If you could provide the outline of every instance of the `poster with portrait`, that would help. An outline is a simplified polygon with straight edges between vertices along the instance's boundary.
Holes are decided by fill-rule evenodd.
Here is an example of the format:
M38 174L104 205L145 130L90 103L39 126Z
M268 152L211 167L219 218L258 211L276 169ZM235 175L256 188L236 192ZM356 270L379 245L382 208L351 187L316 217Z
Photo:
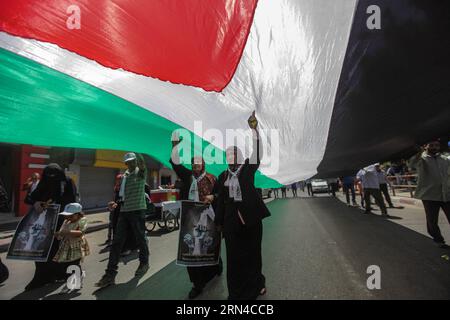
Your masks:
M214 222L215 214L211 205L198 202L188 201L181 201L181 209L180 228L177 261L177 265L193 267L198 266L209 266L218 264L220 252L221 235L217 230Z
M54 240L54 234L56 230L60 204L51 204L41 213L39 213L32 207L29 212L20 222L16 230L9 248L7 256L7 259L26 260L43 262L47 261L52 244Z

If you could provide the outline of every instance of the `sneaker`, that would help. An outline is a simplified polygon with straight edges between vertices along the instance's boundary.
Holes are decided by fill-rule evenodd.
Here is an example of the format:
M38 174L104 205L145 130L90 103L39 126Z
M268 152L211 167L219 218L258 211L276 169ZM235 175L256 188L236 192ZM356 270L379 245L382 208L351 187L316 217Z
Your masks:
M107 274L105 274L101 279L101 280L94 285L97 287L104 288L115 284L115 277Z
M135 273L135 276L140 276L145 274L149 269L149 265L147 264L140 263L139 267L138 268Z
M188 298L192 300L193 299L200 295L202 293L202 289L198 289L195 287L193 287L189 293Z
M372 214L372 211L365 210L364 213L365 214Z

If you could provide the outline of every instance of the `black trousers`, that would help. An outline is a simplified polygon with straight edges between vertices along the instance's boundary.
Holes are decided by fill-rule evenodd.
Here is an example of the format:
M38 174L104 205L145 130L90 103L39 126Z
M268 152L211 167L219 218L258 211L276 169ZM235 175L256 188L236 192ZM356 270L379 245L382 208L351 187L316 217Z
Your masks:
M350 204L350 194L351 192L352 203L355 204L356 204L356 198L354 184L344 184L343 186L343 190L346 196L346 200L347 204Z
M129 235L133 235L136 240L139 250L139 260L141 264L149 264L149 251L145 231L145 210L138 210L140 211L124 212L120 213L117 225L117 229L114 234L114 237L110 252L108 265L106 273L115 276L117 273L118 265L123 248Z
M426 215L427 227L428 232L435 242L443 243L444 239L441 233L441 231L438 225L439 212L441 208L450 224L450 202L431 201L427 200L422 200Z
M120 214L120 205L110 213L110 223L108 233L108 240L110 240L114 239L117 228L119 218ZM136 249L138 246L136 239L132 231L130 226L128 226L127 234L128 234L127 238L122 249L122 253L123 252Z
M274 197L277 198L278 198L278 189L273 189L274 193Z
M204 288L207 283L211 280L217 275L222 272L223 264L222 260L219 256L219 263L218 265L198 267L187 267L188 274L191 282L192 282L194 287L200 290Z
M265 278L262 272L262 258L261 253L262 231L262 222L252 226L242 226L239 229L224 233L227 257L227 284L230 300L253 300L257 298L260 292L265 286Z
M356 202L355 186L352 182L352 184L344 184L342 187L343 191L344 189L345 197L346 198L348 205L350 202L350 192L352 196L352 203L355 204Z
M309 196L313 195L312 194L312 184L308 183L307 186L307 191Z
M384 196L384 197L386 201L390 207L393 207L393 204L388 191L388 187L386 183L382 183L384 184L380 184L380 190Z
M383 214L387 214L387 211L380 189L369 188L365 188L364 191L364 199L366 212L371 211L371 201L370 196L372 196L375 200L376 204L380 207L381 211Z
M329 188L331 193L333 197L336 197L336 191L338 191L338 184L336 183L330 183Z
M297 197L297 189L292 189L293 195L295 197Z

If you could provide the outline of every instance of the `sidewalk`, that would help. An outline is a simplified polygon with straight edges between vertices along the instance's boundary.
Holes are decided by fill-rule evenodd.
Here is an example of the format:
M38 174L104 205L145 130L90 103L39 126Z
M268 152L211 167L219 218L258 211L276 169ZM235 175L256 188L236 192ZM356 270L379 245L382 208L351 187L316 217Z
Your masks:
M427 231L427 227L424 209L421 201L410 197L411 196L400 197L398 196L394 197L391 195L392 202L397 208L392 209L388 207L388 212L392 218L390 221L417 232L427 237L430 237ZM450 226L442 211L439 216L439 227L444 238L448 241L450 240ZM341 191L336 193L337 199L346 204L346 197ZM379 208L375 205L372 205L376 215L380 214ZM357 203L360 204L360 196L357 196ZM359 207L362 213L363 209Z
M393 196L391 192L390 191L390 196L394 206L409 206L421 209L423 209L423 206L422 201L411 197L409 192L396 192L396 196ZM335 193L339 199L345 203L346 201L345 195L344 195L342 191L339 191ZM357 193L356 197L358 205L361 201L361 198Z
M18 224L22 217L14 217L10 216L8 217L0 217L0 252L4 252L8 250L11 241L14 234L16 228ZM86 214L86 218L88 219L88 226L87 233L97 231L108 227L109 221L109 212L103 212L99 213Z

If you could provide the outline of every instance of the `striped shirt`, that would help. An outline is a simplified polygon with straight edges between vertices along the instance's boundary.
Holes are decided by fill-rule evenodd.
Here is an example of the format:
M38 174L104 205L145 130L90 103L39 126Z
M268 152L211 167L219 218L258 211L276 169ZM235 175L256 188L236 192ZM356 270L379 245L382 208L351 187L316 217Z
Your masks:
M141 173L139 172L139 168L136 168L136 171L131 173L127 170L124 174L126 177L124 195L125 193L124 201L121 207L120 212L127 212L141 210L146 210L145 191L145 185L146 181L145 174L145 170Z

